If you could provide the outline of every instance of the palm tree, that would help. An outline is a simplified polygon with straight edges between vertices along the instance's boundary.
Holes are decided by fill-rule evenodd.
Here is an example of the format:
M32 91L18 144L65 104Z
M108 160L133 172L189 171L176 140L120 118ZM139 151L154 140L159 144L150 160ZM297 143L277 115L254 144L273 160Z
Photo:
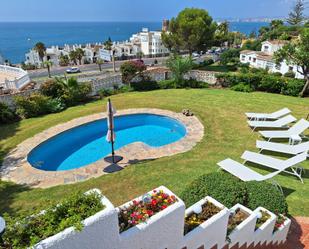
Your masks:
M44 63L43 61L43 66L47 68L48 72L49 79L50 77L51 79L51 74L50 70L53 64L52 61L45 61Z
M109 51L112 51L112 57L113 65L113 69L114 73L116 71L115 66L115 52L112 47L113 45L111 38L109 36L108 41L107 39L104 43L104 48Z
M70 59L68 55L65 55L61 54L59 60L60 66L68 66L69 62L70 64Z
M82 48L78 48L74 51L76 52L76 56L78 60L80 65L82 64L82 59L85 54L84 50Z
M96 63L99 67L99 70L102 71L102 65L104 64L104 60L99 58L100 59L97 59Z
M40 58L41 62L43 62L46 50L45 44L41 42L39 42L35 44L34 49L38 54Z
M77 54L75 50L71 51L70 50L69 57L71 61L72 61L74 65L77 65Z

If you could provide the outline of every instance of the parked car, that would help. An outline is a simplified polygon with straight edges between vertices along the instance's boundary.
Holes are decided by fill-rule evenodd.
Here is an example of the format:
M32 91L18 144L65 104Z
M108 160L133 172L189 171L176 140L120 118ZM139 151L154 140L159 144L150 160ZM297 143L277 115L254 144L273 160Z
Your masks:
M75 73L79 73L82 71L77 67L70 67L72 68L68 68L66 71L66 73L70 74Z
M192 57L200 57L200 54L196 53L198 52L193 52L192 55Z

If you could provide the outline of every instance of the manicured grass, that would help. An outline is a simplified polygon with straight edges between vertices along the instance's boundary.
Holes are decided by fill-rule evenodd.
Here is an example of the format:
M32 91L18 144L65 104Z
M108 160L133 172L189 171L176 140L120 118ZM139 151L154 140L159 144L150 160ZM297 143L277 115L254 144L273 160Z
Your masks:
M226 65L221 65L216 63L208 66L203 66L198 69L200 70L211 71L223 73L227 72L231 72L236 71L234 68L234 67Z
M48 189L31 189L11 183L0 182L0 214L5 211L12 214L30 211L34 208L42 209L51 202L57 202L69 196L74 192L79 190L84 191L94 188L99 188L116 205L121 204L153 188L164 184L178 195L186 184L202 174L208 173L218 170L216 163L228 157L240 161L240 156L246 149L256 151L255 144L258 134L253 132L248 128L244 112L248 111L257 112L271 112L286 106L293 111L293 115L298 118L306 117L308 113L309 99L305 99L264 93L240 93L227 90L203 89L195 90L163 90L141 93L133 92L111 97L115 105L119 109L146 107L166 109L178 112L185 108L192 110L204 124L205 130L205 135L202 141L190 152L143 163L132 165L119 172L72 185L59 186ZM104 111L105 103L101 100L82 106L74 107L60 113L23 121L16 124L1 127L0 144L0 150L3 155L8 151L27 138L56 124L65 122L74 118ZM282 174L274 178L284 189L290 209L291 215L304 216L309 216L309 178L309 160L302 165L306 170L303 184L293 176ZM263 169L253 168L262 173L268 173Z

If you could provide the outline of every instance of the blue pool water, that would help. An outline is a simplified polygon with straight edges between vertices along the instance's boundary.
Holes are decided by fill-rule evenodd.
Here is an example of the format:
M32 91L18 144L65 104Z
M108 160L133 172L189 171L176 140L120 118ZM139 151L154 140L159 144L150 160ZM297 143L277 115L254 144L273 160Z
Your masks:
M88 165L101 159L111 153L111 145L106 141L107 125L106 119L101 119L66 131L44 142L32 150L28 156L28 161L32 166L42 170L51 171L61 171L75 169ZM171 118L164 116L149 114L135 114L115 117L116 138L115 149L118 149L126 145L136 142L142 142L153 147L160 147L178 141L186 135L186 130L183 124Z

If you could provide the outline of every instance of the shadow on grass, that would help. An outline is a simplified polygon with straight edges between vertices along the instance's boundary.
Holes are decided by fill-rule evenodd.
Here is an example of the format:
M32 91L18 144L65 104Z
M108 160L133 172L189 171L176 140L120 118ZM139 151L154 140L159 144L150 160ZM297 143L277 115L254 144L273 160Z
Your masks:
M19 210L14 210L11 208L11 204L14 203L15 199L20 193L31 190L29 189L31 188L25 185L18 185L13 183L7 182L5 182L0 180L0 215L6 212L12 215L16 214Z
M4 125L0 125L0 131L1 129L0 137L0 141L3 140L4 140L15 135L18 130L19 130L20 122L15 122L15 123ZM9 151L9 150L13 148L3 148L3 145L0 144L0 168L2 163L2 162L5 156Z

